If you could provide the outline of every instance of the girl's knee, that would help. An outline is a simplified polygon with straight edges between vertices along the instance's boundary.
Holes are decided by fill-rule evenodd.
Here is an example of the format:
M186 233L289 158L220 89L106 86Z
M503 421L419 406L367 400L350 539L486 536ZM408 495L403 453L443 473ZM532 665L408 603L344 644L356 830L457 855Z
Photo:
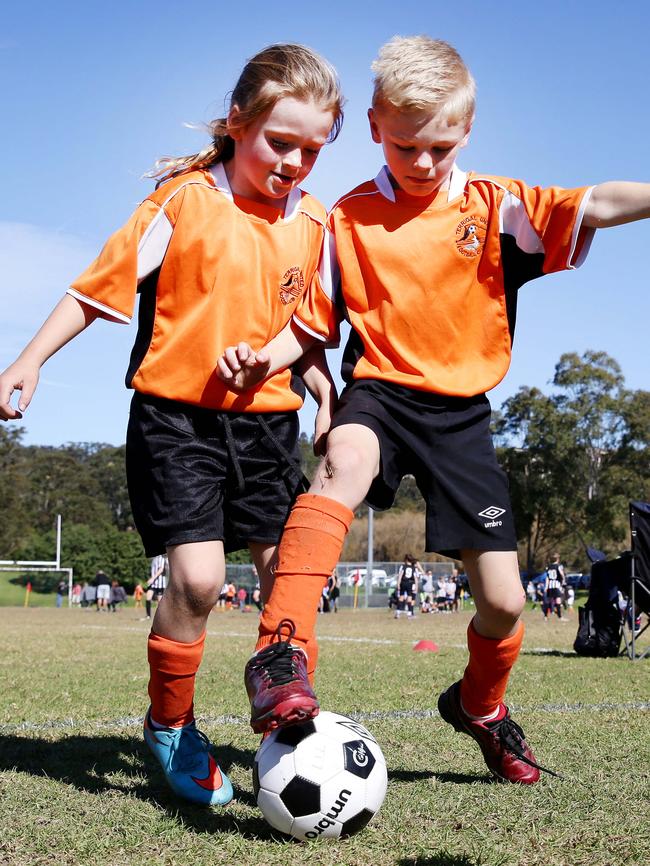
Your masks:
M182 577L173 577L168 590L176 603L182 605L187 611L197 615L207 615L214 606L218 600L222 582L193 576L185 573Z

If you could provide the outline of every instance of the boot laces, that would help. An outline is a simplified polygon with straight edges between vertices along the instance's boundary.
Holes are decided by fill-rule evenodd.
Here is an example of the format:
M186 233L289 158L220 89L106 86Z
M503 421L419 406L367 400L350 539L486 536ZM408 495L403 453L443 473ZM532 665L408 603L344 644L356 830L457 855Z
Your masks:
M210 741L206 734L194 727L188 727L182 731L178 740L174 756L174 769L183 772L189 772L199 767L205 754L209 752Z
M295 625L291 620L285 619L279 623L275 636L277 641L260 650L251 661L251 666L271 682L271 686L285 685L293 681L297 677L296 664L296 656L299 650L290 643L294 636L296 630ZM282 633L285 628L289 636L283 638Z
M543 766L532 760L526 755L524 750L525 736L522 729L511 717L508 709L506 707L506 712L503 718L493 722L486 723L486 725L498 738L503 749L513 754L521 761L532 767L555 777L562 779L561 775Z

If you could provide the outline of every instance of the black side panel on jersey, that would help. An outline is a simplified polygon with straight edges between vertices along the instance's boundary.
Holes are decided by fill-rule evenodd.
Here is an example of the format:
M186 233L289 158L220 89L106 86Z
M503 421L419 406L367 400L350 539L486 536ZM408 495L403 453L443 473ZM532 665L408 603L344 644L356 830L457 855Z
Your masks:
M511 235L501 233L500 240L507 314L511 343L514 339L517 307L518 291L521 286L527 282L542 276L545 257L543 253L526 253L517 246L515 238Z
M306 389L303 378L297 371L295 367L291 367L291 371L290 388L292 392L296 394L304 401L306 394Z
M125 378L126 388L132 388L131 383L134 376L148 351L152 338L155 315L157 285L160 269L159 267L146 277L140 284L138 288L138 294L140 295L138 313L138 328L134 345L132 349L128 368Z
M353 373L356 366L363 355L363 344L361 339L357 332L352 327L343 355L341 370L341 377L346 384L350 384L353 380Z

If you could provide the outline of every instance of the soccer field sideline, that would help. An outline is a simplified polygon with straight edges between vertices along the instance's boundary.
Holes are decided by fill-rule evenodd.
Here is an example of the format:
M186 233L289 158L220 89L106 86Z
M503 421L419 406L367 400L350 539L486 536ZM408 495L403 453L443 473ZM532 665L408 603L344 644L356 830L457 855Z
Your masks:
M127 730L134 727L141 728L143 723L143 717L129 716L106 721L99 721L87 719L65 719L42 723L24 721L16 725L0 724L0 736L25 732L67 731L84 730ZM509 709L514 713L570 714L593 713L601 713L650 710L650 702L639 702L611 703L544 704L536 705L512 704ZM440 717L437 709L429 710L410 710L372 711L365 713L354 713L351 718L362 723L368 723L379 720L385 721L396 720L421 720ZM224 725L249 726L248 717L234 715L208 716L198 715L198 721L205 726L219 726Z

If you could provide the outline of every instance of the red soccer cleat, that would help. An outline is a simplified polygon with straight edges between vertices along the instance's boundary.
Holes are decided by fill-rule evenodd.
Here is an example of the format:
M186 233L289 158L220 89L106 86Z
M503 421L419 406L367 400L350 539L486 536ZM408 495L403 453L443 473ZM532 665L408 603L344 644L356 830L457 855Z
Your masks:
M277 641L254 654L245 667L245 684L251 704L251 725L255 733L266 733L276 728L304 722L316 716L319 711L319 704L309 682L307 674L307 656L303 649L291 644L295 631L295 626L291 620L281 620L276 633ZM282 629L288 630L288 637L283 640Z
M526 741L523 730L511 718L508 708L502 703L499 714L495 720L485 722L472 719L463 710L460 699L460 680L441 694L438 700L438 709L443 720L452 725L456 731L467 734L476 740L480 747L489 770L499 781L526 784L534 784L540 779L540 770L557 777L559 775L539 765Z

